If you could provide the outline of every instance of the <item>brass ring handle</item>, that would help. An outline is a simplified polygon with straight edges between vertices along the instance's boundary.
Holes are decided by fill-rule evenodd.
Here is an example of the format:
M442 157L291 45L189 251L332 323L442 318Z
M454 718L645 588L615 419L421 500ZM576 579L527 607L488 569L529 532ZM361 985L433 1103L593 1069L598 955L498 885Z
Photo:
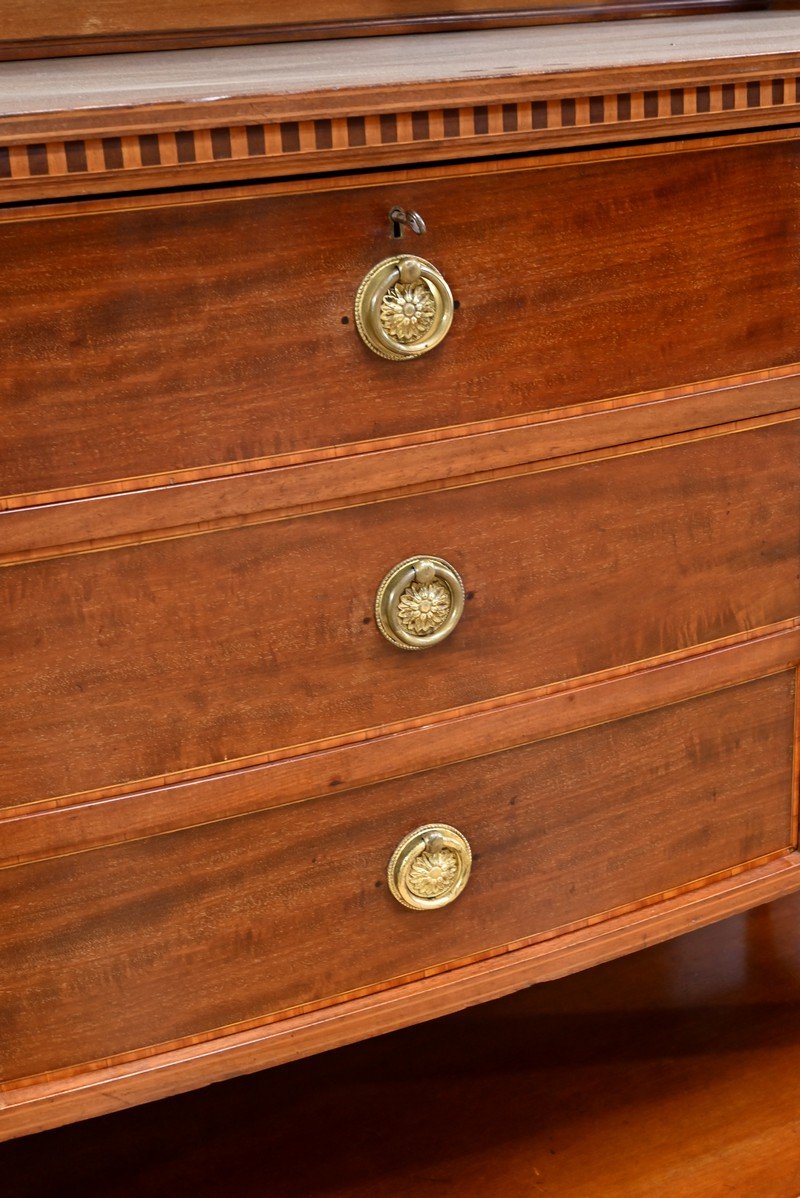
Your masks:
M462 893L470 876L472 857L470 846L465 836L455 828L445 824L430 824L418 828L404 837L395 849L388 867L388 881L391 892L395 899L404 906L416 910L429 910L443 907L451 903Z
M451 634L463 614L465 595L463 582L455 569L442 558L421 556L407 559L399 563L384 577L377 592L375 608L377 625L381 633L395 646L407 650L420 650L438 644Z
M454 303L451 291L440 271L431 262L409 255L399 255L381 261L365 277L358 290L355 303L355 317L358 330L363 340L374 353L392 360L410 360L430 351L441 342L449 330L453 319Z

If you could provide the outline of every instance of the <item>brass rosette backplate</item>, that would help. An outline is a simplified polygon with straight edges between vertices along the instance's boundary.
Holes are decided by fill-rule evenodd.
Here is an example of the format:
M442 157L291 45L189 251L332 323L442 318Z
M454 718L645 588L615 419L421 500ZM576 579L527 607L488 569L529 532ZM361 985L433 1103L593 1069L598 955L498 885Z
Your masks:
M394 898L405 907L415 910L429 910L441 908L453 902L464 890L470 875L472 863L472 851L466 838L458 829L446 824L435 823L421 826L403 837L392 855L387 872L389 887Z
M442 558L430 556L417 556L403 560L392 568L381 582L376 596L375 611L378 630L396 647L408 650L419 650L434 646L450 635L459 621L463 612L465 597L464 585L458 572Z
M355 303L355 317L358 330L363 340L374 353L391 360L401 361L414 359L432 350L443 340L449 330L453 319L454 303L450 288L439 270L430 261L410 255L399 255L384 260L376 265L363 280L358 290Z

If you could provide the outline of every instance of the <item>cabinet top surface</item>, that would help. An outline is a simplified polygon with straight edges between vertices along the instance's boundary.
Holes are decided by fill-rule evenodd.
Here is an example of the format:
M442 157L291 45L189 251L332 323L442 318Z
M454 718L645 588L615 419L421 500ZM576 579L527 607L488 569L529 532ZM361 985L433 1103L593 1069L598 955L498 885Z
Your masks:
M800 12L771 12L683 18L399 36L101 56L15 62L0 65L0 117L161 104L211 102L242 96L284 96L437 83L449 84L493 79L585 72L592 75L642 67L800 55Z

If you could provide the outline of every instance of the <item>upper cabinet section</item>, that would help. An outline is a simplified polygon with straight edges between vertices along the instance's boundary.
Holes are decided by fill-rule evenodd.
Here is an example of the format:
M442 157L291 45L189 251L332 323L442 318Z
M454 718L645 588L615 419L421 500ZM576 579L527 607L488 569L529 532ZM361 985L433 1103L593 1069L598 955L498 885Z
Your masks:
M90 54L123 50L144 50L346 37L382 34L507 27L660 15L761 10L779 6L768 0L504 0L499 4L476 0L297 0L289 7L276 0L174 0L164 5L151 0L100 0L89 7L81 0L5 0L0 13L0 58Z
M800 12L759 12L717 16L443 33L12 62L0 70L0 203L227 181L261 179L485 157L547 149L793 125L800 121Z

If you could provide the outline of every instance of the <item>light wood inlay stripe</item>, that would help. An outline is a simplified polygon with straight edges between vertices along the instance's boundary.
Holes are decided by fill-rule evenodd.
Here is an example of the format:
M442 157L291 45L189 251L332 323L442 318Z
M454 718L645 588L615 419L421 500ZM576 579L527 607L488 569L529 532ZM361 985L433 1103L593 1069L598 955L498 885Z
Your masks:
M410 112L398 113L396 125L397 129L397 141L400 143L408 143L413 141L413 124L412 115Z
M30 174L28 158L28 147L24 145L11 145L9 149L10 168L12 178L27 178Z
M328 156L366 152L377 147L432 146L446 142L464 143L462 153L515 150L515 140L524 136L526 149L539 133L543 144L559 144L558 136L586 128L612 137L624 135L627 127L652 124L652 136L664 136L659 126L707 119L714 114L748 113L785 121L789 109L800 106L798 75L775 78L738 78L731 82L717 81L697 86L667 87L604 94L590 93L521 99L515 102L394 112L371 112L362 116L276 121L250 126L237 125L179 130L161 130L157 133L7 145L9 180L53 180L82 174L111 176L141 174L180 166L258 160L269 162L289 158L318 165ZM120 145L119 160L109 145Z

